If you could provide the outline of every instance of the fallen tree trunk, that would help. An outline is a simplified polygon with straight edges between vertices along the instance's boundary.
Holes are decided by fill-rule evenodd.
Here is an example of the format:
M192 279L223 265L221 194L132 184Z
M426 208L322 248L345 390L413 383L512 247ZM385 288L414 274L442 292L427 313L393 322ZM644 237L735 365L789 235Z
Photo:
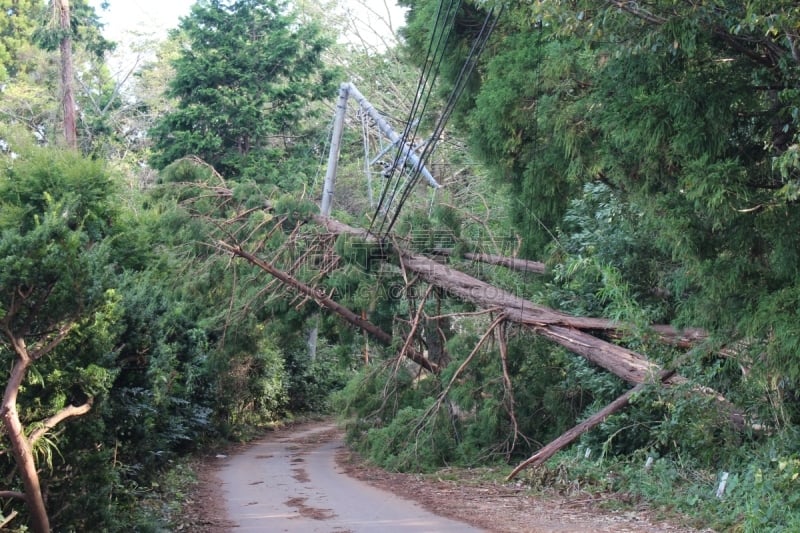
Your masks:
M529 272L539 274L544 274L547 270L545 264L541 262L522 259L492 254L466 252L463 257L471 261L500 266L513 270L523 272ZM433 250L433 254L451 257L453 253L451 249L437 248Z
M507 476L506 481L510 481L524 469L528 467L541 465L556 453L573 442L579 437L601 423L609 416L627 406L630 402L630 398L645 387L648 383L640 383L619 397L602 409L540 449L537 453L521 463ZM659 374L658 381L662 382L673 375L675 371L663 371Z
M495 308L507 316L508 320L530 327L539 334L561 345L625 380L634 383L644 383L659 372L660 367L640 355L625 348L590 335L583 330L601 330L620 331L620 325L606 319L576 317L535 304L466 274L449 268L423 256L399 250L401 261L404 267L413 272L426 281L463 300L471 302L485 309ZM355 235L374 242L374 237L363 231L326 217L315 217L316 221L333 233ZM685 382L685 378L674 376L668 381L673 384ZM673 329L671 339L683 338L682 334ZM666 326L662 331L670 333Z
M437 263L423 256L400 250L402 256L415 262L420 270L414 270L420 274L429 270L432 278L450 279L443 288L447 290L453 289L453 293L484 307L493 307L486 295L496 295L503 303L503 308L513 308L518 310L518 320L513 321L530 325L542 324L547 325L558 325L583 331L602 332L608 336L618 338L623 336L630 330L625 324L602 318L577 317L532 303L470 276ZM689 348L706 339L709 335L704 330L697 328L689 328L680 330L668 325L653 325L649 329L658 341L681 348ZM375 237L366 230L355 228L325 216L315 214L314 221L335 234L350 234L372 242L376 241ZM224 187L213 187L214 194L222 198L231 198L233 194L231 189ZM480 260L493 258L498 260L498 264L502 264L501 256L467 253L465 257ZM528 262L529 271L537 271L536 262ZM267 204L263 207L271 210L271 205ZM511 264L510 258L502 258ZM466 294L475 296L475 298L463 296ZM430 283L439 284L426 278Z
M577 317L536 304L454 269L450 268L424 256L399 249L398 251L405 266L425 280L458 297L474 303L483 308L501 307L511 321L532 326L560 326L583 331L602 331L617 337L625 334L627 330L625 325L615 321L603 318ZM697 329L678 330L668 325L658 325L651 328L652 333L662 342L681 347L691 346L708 336L703 330ZM350 234L374 243L375 237L364 230L355 228L330 218L315 215L314 220L331 232L337 234Z
M415 273L418 277L463 300L471 302L485 309L494 309L505 315L506 319L529 327L538 334L547 338L629 382L638 384L647 382L662 370L660 366L648 360L640 354L588 334L585 330L601 330L618 334L625 331L618 324L606 319L575 317L531 302L425 257L402 250L397 250L402 267ZM732 424L740 430L744 425L744 417L741 411L727 401L724 396L710 388L694 386L693 390L697 393L714 398L725 409L729 411ZM328 218L316 216L315 221L334 233L355 235L373 243L376 239L367 232ZM689 341L700 330L692 330L688 336L668 326L658 326L654 333L668 336L662 340L678 345ZM665 383L672 385L688 383L686 378L675 374L665 379Z
M490 254L476 253L465 253L464 257L472 261L501 266L517 271L544 274L546 270L545 264L541 262Z
M220 248L244 259L317 302L320 305L334 311L350 323L371 335L384 345L391 345L393 340L391 335L347 308L336 302L319 291L301 282L292 276L276 268L269 263L246 251L239 246L233 246L223 241L218 241L217 244ZM405 347L404 354L411 360L423 368L433 373L438 373L439 367L409 345Z

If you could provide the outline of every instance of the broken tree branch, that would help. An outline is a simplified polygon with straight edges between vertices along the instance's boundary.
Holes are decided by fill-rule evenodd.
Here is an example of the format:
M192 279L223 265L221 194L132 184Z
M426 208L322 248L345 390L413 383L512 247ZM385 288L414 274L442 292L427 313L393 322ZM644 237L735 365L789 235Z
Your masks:
M629 404L632 396L642 390L649 383L640 383L596 413L563 434L542 448L535 454L521 463L507 476L506 481L513 479L519 472L528 467L541 465L556 453L573 442L579 437L604 421L608 416L625 407ZM656 381L663 382L668 379L674 374L674 370L660 372Z
M392 336L347 308L336 302L329 297L289 275L279 270L269 263L257 257L238 246L233 246L223 241L217 241L217 246L221 249L240 257L263 270L279 280L283 283L292 287L309 297L322 306L334 311L350 323L370 334L380 342L386 345L392 345ZM438 373L439 369L438 365L430 361L412 347L408 346L405 355L411 360L432 373Z
M15 519L19 515L18 511L14 510L0 523L0 531L4 528ZM0 497L13 497L16 498L16 494L18 494L24 498L24 495L20 493L5 493L8 495L3 496L3 493L0 493Z

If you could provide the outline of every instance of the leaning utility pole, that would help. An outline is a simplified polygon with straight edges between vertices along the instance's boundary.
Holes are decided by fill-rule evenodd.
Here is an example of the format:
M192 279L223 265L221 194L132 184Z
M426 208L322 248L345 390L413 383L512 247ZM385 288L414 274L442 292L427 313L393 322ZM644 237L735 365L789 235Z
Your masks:
M324 217L329 217L332 205L338 161L345 118L348 98L352 96L360 106L375 122L382 134L386 136L393 144L397 145L402 155L401 164L409 165L423 176L431 187L437 189L441 187L410 146L403 145L401 136L396 133L388 123L352 83L346 82L341 84L337 103L327 169L322 194L320 214Z
M323 188L323 192L321 201L320 214L324 217L329 217L331 212L337 168L346 110L348 95L348 84L344 83L340 86L339 97L337 103L327 168Z
M403 158L400 165L409 163L425 177L431 187L438 189L440 185L409 146L402 145L402 139L352 83L346 82L340 85L332 134L329 154L320 207L320 215L328 219L331 215L337 170L346 113L348 98L352 96L366 113L373 119L382 133L391 140L392 144L399 146ZM316 324L309 332L307 344L310 358L314 360L316 356L319 320L317 315ZM365 354L366 361L369 355Z

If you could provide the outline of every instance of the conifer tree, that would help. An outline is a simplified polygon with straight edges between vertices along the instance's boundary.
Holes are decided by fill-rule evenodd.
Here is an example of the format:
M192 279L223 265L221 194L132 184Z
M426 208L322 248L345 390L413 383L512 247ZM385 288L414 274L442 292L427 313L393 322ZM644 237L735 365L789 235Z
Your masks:
M318 24L298 17L286 3L273 0L241 0L232 2L214 1L197 3L179 27L185 45L174 65L176 74L167 91L168 96L177 100L177 108L165 116L152 131L155 144L154 167L161 168L186 155L197 155L228 177L239 177L245 168L257 165L259 161L271 161L272 167L295 141L293 137L311 102L332 95L333 72L322 65L322 53L330 43Z
M41 0L1 0L0 5L0 12L5 14L0 19L0 82L5 82L10 77L14 77L24 66L20 60L20 52L29 47L32 36L36 27L37 15L43 7Z

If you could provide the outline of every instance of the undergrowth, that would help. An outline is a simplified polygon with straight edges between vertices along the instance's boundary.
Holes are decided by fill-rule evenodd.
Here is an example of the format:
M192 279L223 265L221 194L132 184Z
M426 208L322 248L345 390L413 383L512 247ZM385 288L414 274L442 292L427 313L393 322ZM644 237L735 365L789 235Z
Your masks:
M800 531L800 494L797 489L800 475L800 458L797 454L778 456L772 446L750 451L748 459L732 457L719 469L712 469L683 457L656 457L643 450L626 457L586 457L587 447L580 445L562 451L542 467L525 471L518 478L535 490L569 496L590 493L611 507L644 504L665 518L679 517L689 525L721 531L749 533ZM718 494L724 471L728 473L724 491Z

